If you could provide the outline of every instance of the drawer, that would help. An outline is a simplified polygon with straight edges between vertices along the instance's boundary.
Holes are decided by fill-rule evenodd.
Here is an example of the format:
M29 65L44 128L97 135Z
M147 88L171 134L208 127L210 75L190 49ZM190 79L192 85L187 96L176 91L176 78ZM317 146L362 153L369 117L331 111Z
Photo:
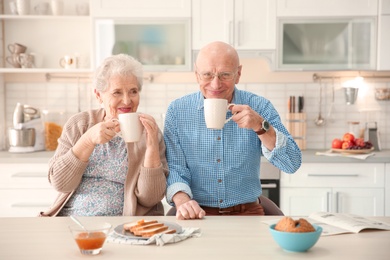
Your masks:
M58 193L53 189L0 189L0 217L36 217L40 211L44 211L50 207L54 201Z
M385 173L385 165L378 163L379 164L369 163L365 164L359 163L355 164L351 163L335 163L331 164L325 163L304 163L301 167L295 174L290 174L282 173L281 178L281 187L366 187L384 187Z
M20 164L2 164L0 167L0 189L5 188L51 188L48 179L48 163L22 163Z

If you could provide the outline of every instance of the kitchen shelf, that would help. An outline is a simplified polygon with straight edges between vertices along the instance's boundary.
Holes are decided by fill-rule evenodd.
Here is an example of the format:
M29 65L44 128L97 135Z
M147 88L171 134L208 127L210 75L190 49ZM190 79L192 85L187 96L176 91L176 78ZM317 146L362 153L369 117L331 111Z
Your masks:
M66 69L60 68L56 69L50 68L40 68L34 69L36 68L25 68L27 69L19 68L0 68L0 73L7 74L11 74L30 73L89 73L93 72L92 69Z
M73 19L71 20L78 19L90 19L90 16L72 15L63 15L59 16L55 15L0 15L0 19L5 20L32 20L36 19L43 20L41 19L54 20L60 20Z

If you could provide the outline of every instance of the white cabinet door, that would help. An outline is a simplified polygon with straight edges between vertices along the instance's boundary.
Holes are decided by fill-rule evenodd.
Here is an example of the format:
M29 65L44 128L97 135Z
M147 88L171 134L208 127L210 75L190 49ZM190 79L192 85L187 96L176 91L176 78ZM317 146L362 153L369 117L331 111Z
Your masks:
M141 0L101 0L97 1L93 0L94 1L90 1L91 7L91 15L94 17L137 17L152 17L150 18L165 17L169 18L178 17L190 17L191 13L191 0Z
M207 0L197 0L192 2L192 49L198 50L207 44L214 41L222 41L234 45L234 14L233 10L234 2L233 0L215 0L211 1Z
M275 37L276 31L276 5L274 1L264 0L216 0L212 1L200 0L198 1L192 1L192 18L193 34L192 41L193 49L197 50L201 48L205 45L213 41L222 41L230 44L240 50L263 50L276 48L276 41Z
M238 49L242 50L275 49L276 47L276 5L275 1L269 0L235 0L235 44Z
M334 202L334 207L333 211L340 213L350 213L365 216L384 216L384 189L376 189L346 188L334 188L333 191Z
M378 70L390 70L390 34L388 33L390 26L390 14L388 15L384 15L380 16L378 42Z
M301 0L297 1L285 0L277 0L277 17L285 16L283 17L289 16L291 17L296 16L304 17L303 16L317 17L320 16L322 17L327 16L376 16L378 11L378 0L325 0Z
M330 211L331 206L330 204L331 188L281 188L281 196L280 207L283 212L285 216L306 216L313 212L320 211Z

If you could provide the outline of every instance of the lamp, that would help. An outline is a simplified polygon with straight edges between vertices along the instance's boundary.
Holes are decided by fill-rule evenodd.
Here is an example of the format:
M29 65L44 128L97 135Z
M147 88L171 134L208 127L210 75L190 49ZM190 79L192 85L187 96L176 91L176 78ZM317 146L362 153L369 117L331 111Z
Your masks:
M364 78L360 76L357 77L351 80L346 81L343 85L345 93L346 104L349 105L350 105L354 104L356 100L358 95L358 91L364 82Z

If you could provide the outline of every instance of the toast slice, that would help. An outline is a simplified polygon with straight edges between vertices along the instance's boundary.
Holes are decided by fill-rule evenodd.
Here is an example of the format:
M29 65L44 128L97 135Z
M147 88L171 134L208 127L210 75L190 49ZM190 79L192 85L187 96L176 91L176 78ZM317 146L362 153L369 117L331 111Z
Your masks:
M124 229L130 231L130 233L132 229L137 227L151 224L156 223L157 223L157 220L151 220L147 221L143 219L141 219L141 220L133 222L127 223L123 225Z
M135 226L131 228L131 232L133 232L134 233L139 231L151 229L164 226L164 224L162 223L153 223L151 224L139 226Z
M162 232L168 230L168 226L160 226L162 227L158 227L150 229L142 230L134 232L134 235L139 236L146 237L150 237L154 235Z

